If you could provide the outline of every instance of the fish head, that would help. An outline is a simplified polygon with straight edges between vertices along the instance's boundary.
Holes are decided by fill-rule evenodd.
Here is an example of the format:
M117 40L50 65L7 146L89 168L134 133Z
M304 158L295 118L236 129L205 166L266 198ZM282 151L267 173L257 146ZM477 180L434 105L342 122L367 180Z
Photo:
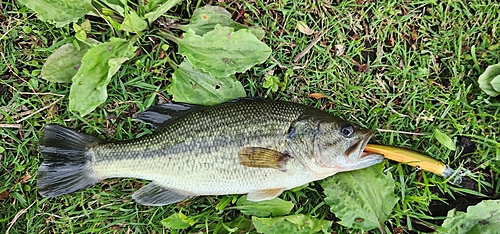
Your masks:
M288 136L288 144L295 154L299 156L306 166L313 172L324 175L323 177L329 176L338 172L355 170L368 167L383 161L383 155L364 152L366 146L373 133L371 130L362 128L358 126L328 114L329 115L310 116L306 116L297 121L293 125L293 130Z
M383 161L383 156L379 154L363 152L366 146L373 133L371 130L362 128L346 121L339 119L321 121L318 125L318 129L316 134L314 137L313 152L313 156L317 164L318 164L322 167L331 168L335 168L336 172L354 170L360 169L374 165Z

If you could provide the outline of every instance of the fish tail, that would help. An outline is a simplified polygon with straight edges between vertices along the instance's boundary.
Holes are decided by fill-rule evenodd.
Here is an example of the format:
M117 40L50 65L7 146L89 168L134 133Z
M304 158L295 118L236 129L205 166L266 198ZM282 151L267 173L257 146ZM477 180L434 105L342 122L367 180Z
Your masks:
M88 151L89 148L96 145L105 142L96 137L57 125L47 125L43 130L42 136L39 141L40 149L43 162L38 170L37 178L38 190L41 195L45 197L53 197L74 192L81 189L88 187L98 182L98 179L92 177L92 171L90 164L92 158Z

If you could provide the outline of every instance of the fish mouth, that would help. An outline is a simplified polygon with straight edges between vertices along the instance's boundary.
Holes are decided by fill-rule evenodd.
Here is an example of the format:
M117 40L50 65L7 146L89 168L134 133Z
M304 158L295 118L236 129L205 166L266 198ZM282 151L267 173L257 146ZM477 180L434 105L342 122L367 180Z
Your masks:
M375 153L369 152L364 151L364 150L370 139L373 135L374 134L370 131L363 136L363 138L353 142L345 152L345 156L348 157L354 155L358 156L354 158L356 158L365 160L374 161L377 163L383 161L383 155Z

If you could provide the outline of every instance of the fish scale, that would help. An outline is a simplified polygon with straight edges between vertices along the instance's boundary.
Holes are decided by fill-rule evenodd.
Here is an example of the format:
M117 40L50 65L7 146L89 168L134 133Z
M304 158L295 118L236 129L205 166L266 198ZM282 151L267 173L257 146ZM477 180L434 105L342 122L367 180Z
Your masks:
M89 186L103 179L115 177L130 177L153 181L132 195L136 201L145 205L163 205L200 195L248 194L248 199L256 201L270 199L279 195L282 191L333 175L338 172L363 168L382 161L382 156L374 154L362 154L363 149L371 135L371 131L360 128L322 111L301 104L261 99L244 99L210 107L205 107L181 104L166 104L151 108L140 114L138 118L159 127L154 133L137 139L118 142L103 142L94 137L58 126L50 125L45 128L40 142L42 155L44 162L40 167L38 181L40 193L45 196L55 196L72 192ZM75 155L83 158L76 163L70 161ZM64 148L68 154L53 149Z

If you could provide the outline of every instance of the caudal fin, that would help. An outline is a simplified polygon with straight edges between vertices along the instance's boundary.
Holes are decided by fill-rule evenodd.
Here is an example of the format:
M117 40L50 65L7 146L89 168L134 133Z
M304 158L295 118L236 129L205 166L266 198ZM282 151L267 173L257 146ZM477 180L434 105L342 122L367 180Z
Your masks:
M37 178L38 190L41 195L45 197L53 197L74 192L81 189L88 187L99 181L91 176L91 169L89 163L91 157L87 152L88 148L95 145L104 142L98 138L57 125L46 125L39 142L43 162L39 168Z

